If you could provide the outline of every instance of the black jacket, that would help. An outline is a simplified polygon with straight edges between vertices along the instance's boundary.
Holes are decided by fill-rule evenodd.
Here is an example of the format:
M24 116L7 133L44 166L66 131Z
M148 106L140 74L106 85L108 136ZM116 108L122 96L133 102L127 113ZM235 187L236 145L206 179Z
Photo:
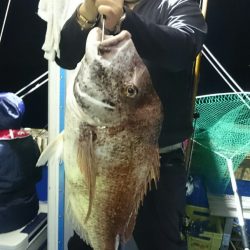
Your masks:
M15 230L21 228L34 218L37 214L39 206L39 202L37 196L35 186L36 182L41 178L41 169L36 168L35 166L40 154L40 152L37 144L30 135L25 137L5 140L0 139L0 233L3 233Z
M142 0L135 7L133 11L126 8L126 17L120 28L130 31L132 39L139 54L148 68L155 88L159 95L163 104L165 116L159 142L161 147L181 142L188 138L192 132L191 106L193 89L192 84L192 67L196 56L201 49L207 31L207 27L198 5L195 0ZM60 49L60 59L56 57L56 62L62 67L68 69L73 69L82 58L85 52L85 43L89 31L82 31L76 21L76 14L74 13L64 26L61 32Z

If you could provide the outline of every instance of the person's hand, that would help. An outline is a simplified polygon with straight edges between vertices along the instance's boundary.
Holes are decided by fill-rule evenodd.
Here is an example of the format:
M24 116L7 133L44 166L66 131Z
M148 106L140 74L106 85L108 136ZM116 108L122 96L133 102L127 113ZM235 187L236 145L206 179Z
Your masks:
M106 20L105 21L105 28L112 31L119 22L120 19L123 14L123 10L124 0L95 0L95 5L100 15L104 15Z
M95 20L99 12L100 15L104 15L106 20L105 23L105 28L112 31L118 23L120 19L123 14L123 10L124 0L85 0L83 4L80 6L79 10L80 14L84 16L87 20L91 21Z

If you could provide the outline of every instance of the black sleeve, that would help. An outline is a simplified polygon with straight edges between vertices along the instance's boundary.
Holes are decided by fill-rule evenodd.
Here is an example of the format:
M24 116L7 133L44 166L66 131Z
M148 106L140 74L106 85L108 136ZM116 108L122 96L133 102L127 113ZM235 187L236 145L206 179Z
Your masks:
M60 55L55 58L56 63L63 68L68 69L73 69L76 67L77 63L81 60L85 53L85 47L86 41L89 31L90 30L82 30L76 20L76 12L74 12L74 13L67 21L63 27L63 28L61 32L60 44L59 45Z
M207 27L203 16L197 3L191 0L175 0L171 1L166 1L161 5L161 10L157 10L158 13L151 13L154 15L160 15L157 18L158 22L153 22L148 18L144 20L144 16L137 14L126 8L127 16L124 22L122 28L127 30L132 34L132 38L137 50L141 57L161 66L173 71L178 71L186 67L195 57L202 47L205 37L207 31Z

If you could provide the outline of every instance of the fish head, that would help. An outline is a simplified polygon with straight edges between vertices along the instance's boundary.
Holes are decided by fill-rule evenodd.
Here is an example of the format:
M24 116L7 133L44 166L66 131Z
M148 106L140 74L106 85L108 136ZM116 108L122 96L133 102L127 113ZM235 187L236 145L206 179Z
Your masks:
M148 106L152 107L152 101L157 99L156 103L159 103L158 97L153 88L148 70L137 52L129 32L125 30L116 35L105 35L105 39L101 41L101 28L95 28L90 31L87 39L86 46L85 55L81 63L80 69L76 78L74 86L74 94L78 104L82 109L92 120L92 125L100 125L105 126L110 124L114 125L126 120L133 118L136 112L138 113L138 108L143 107L148 103ZM140 112L140 115L148 115L148 114Z

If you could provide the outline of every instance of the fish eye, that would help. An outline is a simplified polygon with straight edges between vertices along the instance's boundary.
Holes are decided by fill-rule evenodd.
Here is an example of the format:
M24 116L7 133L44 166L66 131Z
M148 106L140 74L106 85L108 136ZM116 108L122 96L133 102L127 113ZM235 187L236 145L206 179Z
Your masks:
M137 87L131 84L129 85L127 85L125 91L126 96L132 98L133 98L138 94L138 90Z

